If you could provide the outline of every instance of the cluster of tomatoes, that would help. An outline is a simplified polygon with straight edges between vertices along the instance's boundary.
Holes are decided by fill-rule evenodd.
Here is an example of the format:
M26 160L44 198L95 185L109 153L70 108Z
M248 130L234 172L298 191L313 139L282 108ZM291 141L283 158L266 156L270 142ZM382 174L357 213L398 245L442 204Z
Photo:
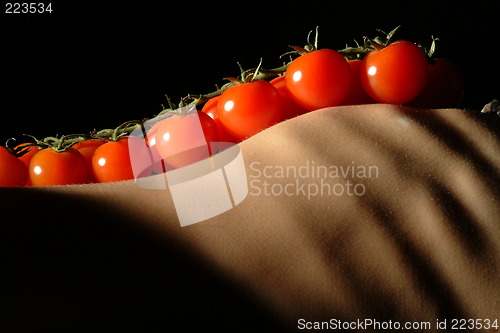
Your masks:
M463 92L463 77L457 65L450 60L443 58L434 58L420 46L407 40L390 41L396 29L383 37L371 40L365 39L365 45L336 51L328 48L320 49L309 43L306 48L293 47L298 56L278 69L268 70L258 67L254 70L242 71L239 78L234 78L215 93L193 97L187 113L164 110L162 119L149 128L143 137L129 136L132 126L115 133L113 137L82 137L69 144L58 143L59 149L41 142L20 144L12 149L0 147L0 186L37 186L121 181L134 178L133 165L130 154L130 146L146 147L150 156L156 156L162 167L157 172L178 168L208 157L212 154L211 143L220 142L238 143L279 122L318 109L332 106L383 103L429 108L455 107L459 105ZM194 106L203 106L199 112Z
M34 144L28 143L19 145L13 150L22 153L19 157L4 147L0 147L0 186L6 187L23 186L45 186L71 184L79 184L114 181L133 178L132 170L126 165L130 165L128 150L127 137L116 141L93 139L84 140L62 150L51 147L44 148Z

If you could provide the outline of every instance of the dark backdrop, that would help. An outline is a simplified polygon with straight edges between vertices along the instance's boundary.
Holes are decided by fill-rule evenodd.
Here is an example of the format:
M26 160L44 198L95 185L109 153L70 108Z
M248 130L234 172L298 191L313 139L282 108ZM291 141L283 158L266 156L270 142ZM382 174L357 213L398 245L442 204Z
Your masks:
M431 34L442 39L437 54L457 60L465 72L466 88L464 107L478 108L493 97L499 97L498 29L495 17L497 9L448 1L416 2L408 1L371 5L358 2L323 1L321 6L308 0L297 5L284 1L273 7L255 2L233 2L229 7L218 3L170 2L150 4L140 1L107 4L78 1L52 2L53 14L24 15L0 13L0 117L2 128L0 143L12 136L19 137L24 133L40 136L75 133L115 126L127 120L153 116L159 112L167 94L176 99L187 94L211 91L222 78L238 74L237 61L246 67L255 67L262 56L265 67L280 65L279 55L289 50L288 45L303 45L308 32L320 26L320 47L342 48L347 43L364 35L372 36L377 28L389 30L401 23L400 37L428 44ZM117 207L108 207L88 199L47 194L46 202L58 203L56 208L34 202L25 207L24 193L13 192L18 196L0 199L13 212L0 220L0 244L4 282L0 287L0 332L154 332L153 326L164 332L175 325L182 325L175 331L203 330L209 328L231 332L278 332L273 318L258 307L247 293L184 252L174 238L170 243L134 226L125 225ZM92 218L84 212L74 210L92 206ZM43 222L32 219L33 211L45 218Z
M288 45L304 45L307 33L318 25L320 30L320 47L341 48L364 35L375 36L377 27L387 31L398 25L403 25L398 37L429 44L431 35L441 39L437 55L453 58L462 66L466 79L466 90L463 107L479 108L490 99L499 96L499 65L497 60L499 28L495 18L496 8L482 5L478 2L434 1L404 1L384 3L334 2L318 4L308 1L296 5L284 2L276 6L258 2L224 5L212 2L123 2L111 4L66 1L52 3L52 14L6 14L3 7L0 16L0 115L3 126L0 143L11 136L18 137L24 133L42 136L76 133L117 126L124 121L155 116L166 102L165 94L177 99L187 94L208 92L225 77L238 75L237 61L247 68L255 67L262 56L265 68L281 65L279 56L289 50Z

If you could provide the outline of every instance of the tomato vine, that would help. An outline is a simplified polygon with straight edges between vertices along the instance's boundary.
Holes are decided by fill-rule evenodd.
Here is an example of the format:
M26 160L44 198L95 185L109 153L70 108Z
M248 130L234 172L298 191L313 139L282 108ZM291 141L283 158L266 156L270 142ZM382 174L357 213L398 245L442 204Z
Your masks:
M320 107L338 105L343 99L353 101L385 102L386 100L366 95L366 91L370 91L370 87L361 87L359 80L351 80L352 72L360 70L359 62L378 52L382 52L394 45L395 36L401 27L399 25L387 33L381 30L377 30L379 35L372 38L363 36L362 43L354 40L355 45L336 50L319 48L319 31L318 27L308 33L305 46L289 46L291 50L281 55L280 60L289 57L288 61L284 61L282 65L275 68L264 68L262 58L256 67L245 70L238 62L239 72L237 76L223 78L226 82L221 86L216 86L216 90L202 94L188 94L175 103L166 95L168 106L162 105L162 110L151 118L146 118L139 120L126 121L115 128L96 130L83 134L73 134L58 136L50 136L40 139L28 134L24 134L24 139L21 144L13 145L18 142L14 139L7 140L5 147L11 154L17 157L21 157L28 152L31 147L42 149L50 148L56 152L63 152L77 144L85 141L94 140L101 142L117 142L127 137L136 129L140 127L144 128L144 124L154 119L188 115L199 107L212 103L210 112L217 110L223 111L224 106L217 106L216 100L227 91L236 91L235 86L253 83L255 87L259 86L259 81L266 81L263 87L261 83L259 89L268 91L269 101L275 99L274 95L279 94L284 105L273 109L294 109L293 115ZM296 68L299 57L304 63L306 58L323 59L321 64L328 64L329 68L319 82L314 82L314 78L321 76L324 71L316 66L313 70L309 69L313 79L304 84L317 93L305 93L310 98L324 101L320 103L311 103L299 100L304 93L304 89L291 85L292 81L297 81L290 75L286 75L291 67ZM422 45L408 42L414 48L420 49L425 56L429 65L436 65L434 59L438 38L433 37L429 49ZM245 139L245 135L241 133L239 138L235 130L228 127L227 114L214 120L219 126L228 128L218 128L227 137L235 136L239 139ZM335 91L330 87L323 89L322 84L333 86L338 84L340 79L344 79L348 88L344 87L339 91ZM268 126L274 123L277 117L270 117L250 133L256 133L261 126ZM250 107L244 112L240 109L240 116L239 123L251 117ZM427 107L427 101L418 101ZM363 98L358 92L365 90ZM299 93L295 94L294 90L303 90ZM393 99L393 101L401 101L406 102L406 100ZM337 82L332 77L338 75ZM269 117L265 111L262 116ZM351 90L346 95L346 90ZM353 97L353 92L358 95ZM259 108L265 108L261 104Z
M55 136L48 136L40 140L31 135L24 135L31 140L13 149L8 142L5 146L17 156L22 156L28 146L36 146L42 148L52 148L56 151L62 151L81 141L92 139L115 141L130 134L136 128L149 119L127 121L112 129L95 130L87 134L77 134L63 135L59 137ZM202 105L212 98L219 96L226 90L236 84L248 82L259 79L266 80L283 75L286 71L293 59L283 63L283 65L275 68L263 68L261 59L260 63L254 68L244 70L238 62L240 73L237 77L232 77L224 78L227 82L216 90L205 94L189 94L181 98L178 104L174 104L167 96L168 107L165 107L157 114L153 118L167 113L178 114L180 110L185 110L185 106L194 107ZM398 26L388 33L377 29L383 35L372 38L363 37L363 45L358 44L354 47L348 47L338 50L347 60L354 59L360 59L370 51L382 48L390 43L400 26ZM311 41L313 30L309 31L305 47L293 46L289 46L292 50L281 55L281 59L286 55L290 55L294 54L298 56L318 50L319 28L316 27L313 41ZM426 53L431 57L435 50L435 43L438 39L433 38L432 47Z

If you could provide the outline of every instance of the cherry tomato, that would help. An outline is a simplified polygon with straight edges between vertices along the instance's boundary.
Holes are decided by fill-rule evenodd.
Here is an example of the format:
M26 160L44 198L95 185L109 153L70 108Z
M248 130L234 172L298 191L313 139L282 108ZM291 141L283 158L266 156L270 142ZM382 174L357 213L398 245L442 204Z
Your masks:
M129 140L140 140L139 138L131 137L125 137L115 141L110 141L98 146L92 157L92 168L95 179L100 183L121 181L126 180L133 179L134 175L132 169L129 151Z
M25 146L25 148L21 149L22 152L27 151L23 155L18 158L22 161L23 161L27 168L27 170L29 170L29 166L31 159L41 148L40 148L36 146ZM28 178L26 183L25 186L32 186L32 185L28 172ZM19 147L27 144L24 143L15 147L15 149L21 148Z
M156 133L161 123L161 121L157 121L159 122L154 123L148 131L144 139L144 142L147 148L148 149L149 149L151 153L150 160L153 162L159 162L163 159L162 158L159 153L156 146Z
M339 105L349 92L351 81L351 74L349 66L344 57L336 51L331 49L322 49L300 56L291 62L286 71L286 85L291 96L296 103L303 108L309 111L321 108Z
M372 104L376 102L367 94L362 85L360 75L360 69L362 64L362 60L358 59L348 61L351 71L352 75L352 79L350 88L349 92L341 104L344 105L353 105Z
M92 158L92 156L98 147L106 142L105 140L95 139L91 139L83 141L82 141L75 144L71 147L79 151L86 160L91 164Z
M68 148L62 152L58 152L51 148L47 148L37 152L31 159L29 169L30 178L33 186L49 186L58 185L81 184L88 182L89 169L83 156L75 148Z
M413 43L406 41L398 41L390 44L381 50L369 52L363 60L360 71L361 81L364 88L368 95L376 101L381 103L398 104L405 104L412 100L422 92L428 79L428 64L427 59L423 51Z
M145 123L142 129L143 133L147 132L144 138L130 136L128 140L129 152L130 160L134 178L140 178L167 172L169 168L165 163L156 148L156 136L155 138L156 131L159 126L160 122L155 122L153 120Z
M218 140L221 142L228 142L237 143L241 141L241 140L235 138L230 135L224 127L220 120L218 115L217 108L218 101L220 96L212 98L205 103L201 111L205 113L211 117L214 121L217 127L218 131Z
M218 141L218 129L213 119L208 115L200 111L196 111L183 115L174 115L160 121L153 130L154 134L154 146L163 160L172 168L179 168L210 157L212 154L211 144Z
M220 120L228 132L234 137L242 140L252 136L261 131L279 122L283 119L283 104L278 90L269 82L262 80L256 80L246 83L232 86L225 90L220 97L217 104L217 110Z
M17 157L5 148L0 146L0 187L14 187L25 186L28 178L28 172L25 164Z
M463 96L464 88L464 80L463 75L458 65L451 60L443 58L436 58L432 64L429 64L429 79L422 93L409 103L408 105L425 108L449 108L459 106Z
M280 76L271 80L270 82L278 91L282 99L283 105L283 113L284 111L283 119L290 119L305 113L309 112L298 105L297 105L291 97L287 87L286 86L286 81L285 76Z
M106 142L107 141L96 139L90 139L74 144L72 147L80 152L85 159L87 163L89 170L92 170L92 157L95 151L98 147ZM89 182L96 182L93 172L89 172Z

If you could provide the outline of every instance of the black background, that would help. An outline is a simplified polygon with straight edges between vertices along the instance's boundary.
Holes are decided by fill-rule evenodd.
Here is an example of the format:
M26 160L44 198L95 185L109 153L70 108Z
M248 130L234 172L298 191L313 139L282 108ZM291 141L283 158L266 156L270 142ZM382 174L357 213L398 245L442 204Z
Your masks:
M265 68L281 65L280 55L290 50L289 45L304 45L309 31L319 25L320 35L319 46L339 49L356 39L361 42L363 36L375 36L378 28L387 32L398 25L402 26L397 37L429 45L432 35L441 39L436 55L455 59L462 67L466 80L466 90L462 107L477 109L499 94L498 34L494 3L444 1L336 2L265 3L255 2L248 3L180 2L118 2L111 4L66 1L52 3L52 14L6 14L2 7L0 19L0 117L3 126L0 143L10 137L22 137L23 132L40 137L85 132L98 129L115 127L127 120L154 117L166 104L165 93L176 101L189 93L205 93L213 90L216 84L223 83L222 78L239 74L237 61L247 68L256 67L261 57Z
M283 1L278 4L251 2L216 3L123 1L110 4L70 1L53 2L51 14L5 14L3 7L0 13L0 144L10 137L22 138L23 132L40 137L84 132L117 126L124 121L154 116L163 108L166 93L175 100L189 93L209 92L226 77L238 75L238 61L246 68L255 67L262 57L264 67L280 66L280 54L289 51L288 45L304 45L308 32L319 25L321 47L341 48L364 35L375 36L377 27L386 31L402 24L398 37L421 43L430 43L431 35L441 38L437 55L455 59L463 69L467 86L462 107L477 109L494 97L500 97L497 9L492 1L488 7L475 0L472 4L453 1L346 2L334 1L292 3ZM11 332L154 332L144 325L159 326L163 332L175 325L182 325L177 331L212 328L231 332L254 331L277 331L274 320L261 310L244 291L231 287L231 282L184 253L175 239L167 242L135 227L124 227L118 207L109 207L89 199L47 194L46 202L58 203L58 208L30 205L9 208L17 214L16 218L1 220L0 253L15 253L3 265L8 268L2 276L7 282L0 287L0 330ZM26 203L23 192L10 201L20 205ZM82 211L75 212L74 208L92 207L92 219ZM45 217L45 221L33 220L31 209Z

